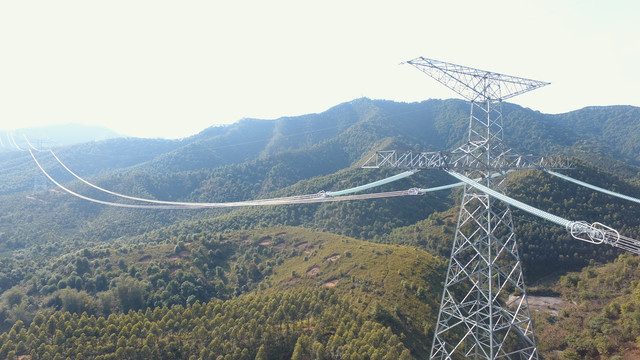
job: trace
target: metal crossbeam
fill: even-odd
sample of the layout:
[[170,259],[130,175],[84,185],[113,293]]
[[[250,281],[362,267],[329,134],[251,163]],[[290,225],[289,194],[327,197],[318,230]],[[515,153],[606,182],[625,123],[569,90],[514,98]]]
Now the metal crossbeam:
[[394,150],[387,150],[385,151],[378,151],[365,162],[362,168],[390,168],[413,169],[447,169],[459,171],[468,170],[474,170],[480,167],[485,168],[493,172],[504,172],[519,169],[525,170],[530,169],[542,170],[561,169],[569,169],[573,167],[572,163],[563,157],[555,156],[547,156],[521,155],[508,153],[504,154],[498,167],[487,164],[480,164],[481,159],[477,159],[470,163],[467,161],[470,157],[466,153],[452,152],[398,152]]
[[442,84],[451,89],[469,101],[505,100],[510,98],[535,89],[549,84],[550,83],[535,80],[501,74],[493,72],[473,68],[422,57],[419,57],[408,61],[405,63],[412,65]]

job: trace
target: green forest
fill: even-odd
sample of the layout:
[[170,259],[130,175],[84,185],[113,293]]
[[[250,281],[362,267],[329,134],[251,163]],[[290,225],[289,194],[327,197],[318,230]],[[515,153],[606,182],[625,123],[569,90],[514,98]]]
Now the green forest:
[[[461,188],[417,196],[349,201],[220,209],[161,210],[110,207],[75,198],[49,182],[39,171],[28,152],[4,151],[0,153],[0,359],[415,359],[428,357],[457,221]],[[468,122],[468,103],[456,100],[428,100],[416,104],[358,98],[320,113],[272,120],[244,119],[234,124],[209,128],[182,140],[119,138],[55,148],[56,155],[74,172],[100,187],[132,196],[168,201],[223,202],[312,194],[357,186],[400,173],[401,169],[361,169],[363,162],[377,150],[446,151],[461,145]],[[614,247],[577,241],[560,227],[515,209],[513,219],[531,304],[553,300],[554,306],[532,305],[538,348],[544,359],[629,359],[640,355],[640,259]],[[559,155],[571,160],[573,168],[561,172],[594,185],[640,198],[640,109],[629,106],[594,107],[551,116],[505,102],[505,140],[522,154]],[[506,192],[513,198],[565,218],[606,224],[628,237],[640,238],[640,205],[570,183],[537,169],[509,173]],[[33,153],[50,175],[77,193],[105,201],[132,203],[101,192],[75,179],[47,151]],[[439,170],[423,170],[409,177],[368,191],[378,192],[447,185],[458,181]],[[601,142],[603,128],[609,141]]]
[[[289,358],[347,356],[353,355],[380,358],[411,358],[411,352],[424,355],[429,346],[425,335],[436,314],[437,304],[430,294],[439,292],[444,261],[423,251],[392,245],[376,245],[346,237],[298,228],[274,228],[226,233],[191,233],[185,229],[173,240],[97,250],[86,249],[59,260],[44,272],[31,275],[25,292],[15,287],[4,293],[2,314],[4,329],[0,354],[4,359],[26,354],[35,359],[81,357],[105,359],[140,358]],[[395,301],[397,295],[404,297],[401,305]]]

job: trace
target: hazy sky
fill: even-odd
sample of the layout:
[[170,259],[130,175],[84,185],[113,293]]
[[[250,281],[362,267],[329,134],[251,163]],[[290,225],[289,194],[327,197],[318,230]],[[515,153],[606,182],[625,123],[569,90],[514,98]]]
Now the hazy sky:
[[23,0],[0,2],[0,130],[69,122],[102,125],[129,136],[176,138],[191,135],[211,125],[235,122],[243,117],[272,118],[324,111],[335,104],[361,97],[412,102],[433,98],[451,98],[457,95],[409,65],[397,65],[401,62],[422,56],[516,76],[551,82],[550,86],[510,99],[517,104],[547,113],[565,112],[592,105],[630,104],[640,107],[640,60],[640,0],[466,1],[302,1],[154,1]]

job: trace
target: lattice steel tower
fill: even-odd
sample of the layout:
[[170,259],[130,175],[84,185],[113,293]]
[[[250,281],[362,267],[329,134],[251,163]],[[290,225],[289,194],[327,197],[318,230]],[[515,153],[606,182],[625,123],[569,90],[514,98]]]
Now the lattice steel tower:
[[[431,359],[537,359],[538,357],[530,312],[527,301],[520,257],[518,253],[511,212],[509,206],[466,184],[462,198],[454,241],[431,351]],[[393,151],[378,152],[364,167],[399,167],[415,169],[437,168],[462,173],[472,179],[476,179],[488,187],[502,193],[506,192],[506,173],[515,169],[545,167],[547,159],[520,156],[503,143],[502,101],[543,86],[548,83],[490,72],[420,57],[407,62],[470,101],[471,105],[467,142],[451,153],[411,153],[397,154]],[[515,303],[507,305],[509,295],[515,292],[523,294]]]

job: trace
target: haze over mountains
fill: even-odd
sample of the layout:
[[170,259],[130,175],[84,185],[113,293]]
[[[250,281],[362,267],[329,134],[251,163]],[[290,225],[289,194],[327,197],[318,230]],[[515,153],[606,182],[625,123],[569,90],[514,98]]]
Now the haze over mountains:
[[[231,308],[252,300],[253,321],[274,326],[260,330],[279,339],[276,346],[263,343],[255,336],[246,334],[245,343],[218,335],[197,336],[180,325],[165,329],[168,337],[114,345],[112,350],[101,334],[87,330],[84,335],[104,348],[93,355],[108,358],[120,347],[162,353],[178,338],[186,340],[179,357],[217,358],[214,354],[230,354],[231,358],[256,358],[262,345],[267,358],[290,358],[298,351],[309,358],[311,354],[384,352],[421,358],[428,354],[444,269],[455,227],[457,191],[402,198],[223,210],[158,211],[116,208],[85,202],[57,189],[40,173],[28,152],[0,152],[0,288],[0,325],[6,336],[19,319],[25,324],[73,313],[99,316],[118,315],[118,330],[134,323],[168,326],[163,316],[127,319],[127,310],[165,311],[171,305],[183,306],[173,314],[175,324],[201,311],[214,312],[215,304]],[[465,141],[468,119],[468,103],[458,100],[429,100],[417,103],[401,103],[363,98],[337,105],[323,113],[269,120],[245,119],[230,125],[211,127],[185,139],[112,138],[53,148],[62,162],[79,175],[104,188],[129,195],[171,201],[221,202],[317,193],[361,185],[401,171],[361,169],[362,163],[377,150],[449,151]],[[564,114],[551,115],[504,103],[505,141],[521,154],[560,155],[573,159],[577,168],[568,172],[569,176],[640,198],[640,108],[629,106],[591,107]],[[636,238],[640,236],[640,207],[570,184],[536,171],[512,173],[509,194],[536,207],[576,220],[600,221]],[[596,262],[611,263],[621,254],[616,249],[573,241],[563,230],[514,210],[516,228],[527,281],[562,275]],[[129,202],[94,190],[76,180],[47,152],[33,152],[38,161],[57,180],[79,193],[106,201]],[[375,190],[383,191],[442,185],[456,181],[441,171],[425,171]],[[61,339],[54,350],[52,340],[25,340],[22,353],[77,355],[77,348]],[[276,319],[276,309],[260,318],[263,305],[277,298],[288,305]],[[597,354],[565,341],[564,345],[545,344],[549,349]],[[414,253],[421,272],[398,265]],[[365,338],[375,333],[394,349],[377,342],[365,349]],[[561,284],[545,284],[543,290],[558,295]],[[332,305],[340,303],[344,311],[331,319]],[[192,308],[196,300],[212,309]],[[209,332],[209,323],[199,325]],[[248,334],[259,330],[242,328]]]
[[13,131],[0,131],[0,151],[15,151],[17,150],[11,141],[15,141],[18,146],[26,149],[28,145],[23,137],[24,135],[32,141],[34,146],[56,147],[65,146],[93,141],[98,141],[120,137],[122,136],[112,130],[103,127],[77,124],[63,124],[29,128],[17,129]]

